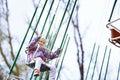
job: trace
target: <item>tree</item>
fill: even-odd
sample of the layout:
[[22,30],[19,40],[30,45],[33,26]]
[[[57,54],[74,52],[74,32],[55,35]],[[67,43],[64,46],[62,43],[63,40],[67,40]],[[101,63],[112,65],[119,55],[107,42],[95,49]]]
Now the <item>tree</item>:
[[[4,62],[5,62],[6,65],[9,70],[11,66],[11,64],[13,61],[15,57],[15,53],[13,49],[13,42],[12,44],[13,36],[12,37],[10,29],[9,16],[9,10],[8,1],[6,0],[1,0],[0,4],[1,8],[2,12],[1,10],[0,17],[1,15],[0,20],[1,18],[0,25],[1,25],[0,28],[0,36],[1,34],[0,39],[0,52]],[[72,19],[72,23],[74,28],[74,36],[77,48],[77,60],[79,67],[81,78],[81,80],[85,79],[84,78],[84,74],[83,76],[84,72],[84,68],[83,64],[84,56],[84,51],[82,43],[82,38],[79,30],[78,19],[78,15],[79,5],[76,6],[76,12],[75,10],[76,15],[74,19]],[[15,68],[13,72],[14,75],[19,76],[21,72],[22,68],[19,66],[23,66],[18,63],[16,63],[15,66]],[[5,49],[3,45],[4,43],[9,44],[6,46],[10,49],[6,51],[5,50]],[[70,5],[69,10],[68,8],[68,12],[70,15],[70,11],[72,7],[71,7],[72,5]],[[80,59],[80,53],[82,53],[82,59]],[[8,54],[10,55],[9,58],[5,56]],[[34,0],[33,3],[34,7],[36,7],[35,2],[34,4]],[[64,4],[66,1],[62,0]],[[77,38],[79,38],[79,41],[77,41]],[[9,61],[11,58],[12,62]],[[2,29],[5,27],[5,30]],[[32,30],[34,29],[32,26]],[[67,20],[68,19],[64,20],[67,21]],[[72,4],[73,0],[71,3]],[[77,31],[77,36],[76,34]]]
[[3,76],[2,69],[3,69],[0,65],[0,80],[3,80]]
[[[8,72],[10,68],[11,67],[11,63],[13,62],[15,57],[15,53],[13,49],[13,40],[12,42],[13,38],[13,35],[12,37],[10,29],[9,16],[9,10],[8,1],[6,0],[1,0],[0,3],[0,11],[1,9],[0,14],[0,52],[3,60],[2,60],[5,64],[5,68],[3,68],[5,72],[8,68]],[[12,71],[13,75],[18,76],[20,75],[22,69],[23,68],[19,66],[23,66],[18,63],[16,64],[15,65],[15,69]],[[3,65],[2,67],[4,67]],[[7,46],[4,46],[5,45]]]
[[[79,7],[79,3],[76,7],[76,14],[75,19],[72,19],[72,23],[74,28],[74,37],[77,48],[77,60],[79,67],[81,78],[81,80],[84,80],[84,50],[83,45],[82,38],[79,28],[78,14]],[[80,57],[80,52],[81,50],[81,54],[82,58],[81,56],[82,59],[80,59],[79,55]],[[77,32],[77,36],[76,34]],[[77,39],[78,37],[78,41]]]
[[[72,19],[73,20],[71,20],[74,28],[73,32],[74,30],[74,39],[76,44],[77,50],[77,62],[79,67],[80,77],[81,75],[81,80],[84,80],[84,50],[83,45],[82,38],[80,30],[79,22],[78,17],[79,19],[78,13],[80,5],[78,1],[78,4],[76,6],[75,13],[74,11],[75,14]],[[70,11],[72,7],[72,3],[71,3],[69,7],[68,12],[70,15]],[[62,0],[63,2],[64,4],[65,2],[66,1]],[[75,2],[73,1],[75,0],[71,1],[72,2]],[[80,57],[80,55],[81,56],[81,60]],[[79,54],[81,53],[81,55]],[[81,52],[80,52],[80,51],[81,51]]]

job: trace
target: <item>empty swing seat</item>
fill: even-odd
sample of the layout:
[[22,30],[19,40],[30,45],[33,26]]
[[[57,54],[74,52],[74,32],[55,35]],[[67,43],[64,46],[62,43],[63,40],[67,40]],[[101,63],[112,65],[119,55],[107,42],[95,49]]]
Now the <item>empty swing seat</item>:
[[[41,63],[40,72],[49,71],[51,69],[49,67],[44,64],[42,64]],[[33,69],[34,69],[35,65],[35,62],[26,64],[28,66]]]
[[111,32],[111,38],[109,39],[109,43],[110,42],[115,45],[115,46],[120,47],[120,30],[119,30],[115,27],[111,25],[112,28],[110,28],[107,26],[110,30]]

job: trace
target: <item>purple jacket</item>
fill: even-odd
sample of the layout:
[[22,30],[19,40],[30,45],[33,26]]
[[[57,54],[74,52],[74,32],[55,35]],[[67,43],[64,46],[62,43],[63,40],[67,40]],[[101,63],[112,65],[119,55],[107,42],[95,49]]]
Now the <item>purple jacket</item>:
[[[46,63],[47,59],[53,59],[57,57],[60,53],[60,50],[58,49],[53,53],[52,53],[48,51],[43,47],[40,46],[35,56],[34,57],[34,58],[41,57]],[[37,37],[33,39],[29,44],[27,48],[28,48],[27,61],[30,62],[33,57],[33,55],[36,50],[38,46],[37,42],[40,40],[40,37]]]

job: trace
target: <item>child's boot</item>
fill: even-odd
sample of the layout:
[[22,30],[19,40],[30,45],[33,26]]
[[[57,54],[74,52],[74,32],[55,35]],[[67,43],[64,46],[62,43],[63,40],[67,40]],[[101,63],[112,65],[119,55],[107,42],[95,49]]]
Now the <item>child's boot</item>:
[[39,76],[40,72],[38,69],[35,69],[34,72],[34,76]]

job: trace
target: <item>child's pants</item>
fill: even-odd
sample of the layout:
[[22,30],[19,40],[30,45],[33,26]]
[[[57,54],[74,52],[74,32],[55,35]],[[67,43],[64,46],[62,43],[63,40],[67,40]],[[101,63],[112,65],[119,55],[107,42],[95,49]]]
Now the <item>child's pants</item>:
[[34,59],[36,63],[35,64],[35,69],[36,69],[40,70],[41,64],[44,64],[50,68],[50,71],[49,80],[55,80],[56,74],[56,68],[53,66],[44,62],[44,61],[39,57]]

